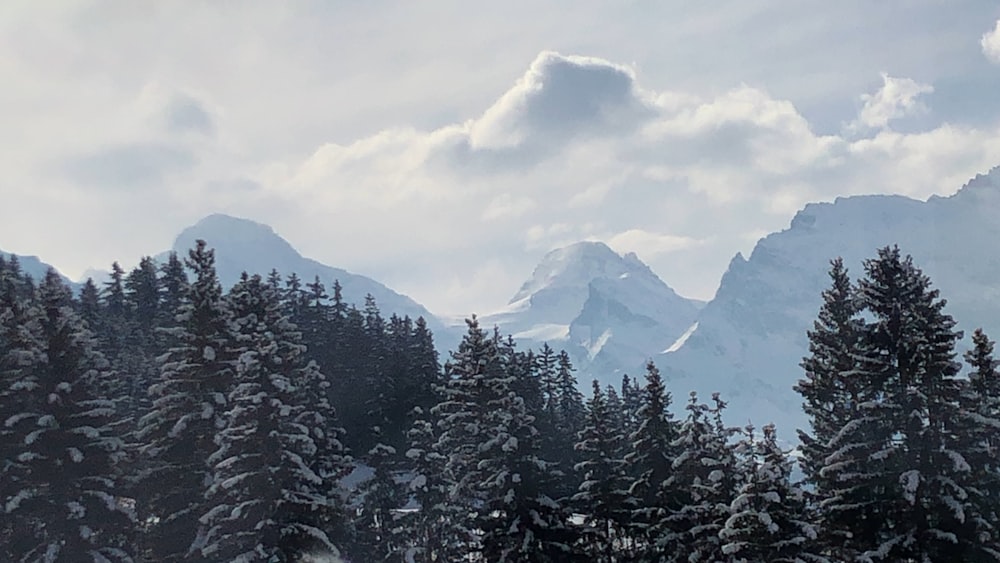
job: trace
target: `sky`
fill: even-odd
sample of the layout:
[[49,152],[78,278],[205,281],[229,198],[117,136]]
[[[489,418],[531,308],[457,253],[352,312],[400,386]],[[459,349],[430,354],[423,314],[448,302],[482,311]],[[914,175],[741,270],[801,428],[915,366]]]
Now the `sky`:
[[920,198],[953,193],[973,176],[1000,164],[1000,4],[976,0],[796,1],[720,0],[708,3],[657,0],[524,2],[404,1],[172,2],[11,0],[0,8],[0,249],[40,257],[73,278],[117,260],[128,266],[168,248],[180,230],[217,211],[269,224],[306,256],[377,279],[441,314],[487,313],[507,303],[546,251],[580,240],[603,240],[619,252],[634,252],[684,296],[709,300],[733,255],[750,252],[760,236],[785,228],[803,204],[856,194],[891,193]]

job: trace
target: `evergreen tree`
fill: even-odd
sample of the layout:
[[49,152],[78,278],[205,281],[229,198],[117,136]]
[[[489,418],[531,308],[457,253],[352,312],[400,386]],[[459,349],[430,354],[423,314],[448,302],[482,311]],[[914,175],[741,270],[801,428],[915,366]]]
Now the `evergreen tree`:
[[962,334],[954,330],[955,321],[943,312],[945,303],[931,287],[929,279],[895,248],[885,248],[865,264],[866,277],[858,283],[858,295],[865,315],[869,318],[854,354],[857,362],[852,378],[858,398],[856,415],[843,422],[818,473],[836,486],[817,491],[824,514],[824,526],[835,539],[828,544],[832,556],[841,559],[861,558],[887,560],[977,560],[994,555],[996,546],[982,540],[990,535],[977,508],[981,503],[969,459],[974,459],[976,446],[967,437],[966,419],[961,413],[961,386],[953,347]]
[[12,479],[18,490],[6,500],[5,509],[22,525],[12,554],[15,561],[92,562],[131,561],[130,544],[133,520],[116,498],[115,467],[122,457],[123,441],[113,433],[114,411],[112,402],[94,395],[109,375],[107,362],[97,350],[95,340],[73,308],[70,293],[54,270],[49,270],[39,289],[38,353],[30,353],[31,364],[17,362],[33,376],[23,373],[14,386],[34,395],[21,404],[33,410],[7,419],[5,426],[12,429],[11,441],[20,444]]
[[[397,518],[399,511],[405,504],[402,495],[402,488],[396,481],[396,449],[379,441],[365,456],[364,461],[372,470],[372,476],[362,483],[356,491],[357,501],[358,539],[356,553],[366,561],[377,562],[400,560],[400,553],[404,550],[397,542],[399,538]],[[374,433],[378,436],[382,433],[375,428]]]
[[721,413],[725,406],[717,394],[713,395],[714,406],[710,407],[698,401],[693,391],[687,407],[688,417],[681,423],[678,436],[672,445],[677,454],[672,465],[672,473],[666,487],[677,494],[676,508],[671,509],[662,523],[662,534],[656,540],[656,546],[665,559],[659,560],[693,563],[725,560],[719,533],[725,526],[736,483],[739,481],[733,450],[727,443],[734,431],[721,425]]
[[138,436],[150,467],[141,478],[142,498],[138,499],[141,514],[148,528],[144,535],[149,557],[157,561],[196,560],[205,538],[199,532],[199,518],[208,508],[204,496],[213,479],[213,468],[205,461],[217,449],[214,441],[217,432],[226,426],[227,396],[233,382],[235,363],[229,323],[231,316],[222,298],[222,292],[215,269],[214,252],[201,240],[189,253],[186,263],[194,278],[177,314],[177,325],[168,331],[175,344],[163,359],[159,380],[149,389],[153,400],[151,410],[139,420]]
[[582,460],[576,467],[577,472],[584,477],[572,499],[578,513],[585,514],[584,551],[591,561],[602,563],[610,563],[623,560],[622,546],[624,527],[628,520],[627,490],[628,486],[620,446],[623,438],[613,422],[609,408],[599,384],[595,379],[593,383],[593,394],[588,404],[587,422],[576,445]]
[[980,526],[989,532],[980,539],[985,544],[997,545],[1000,521],[1000,443],[996,435],[1000,425],[1000,374],[997,370],[998,362],[994,356],[994,344],[981,329],[976,329],[972,339],[973,348],[963,356],[971,370],[962,394],[963,413],[966,417],[965,436],[970,442],[970,452],[965,454],[970,465],[976,489],[980,492],[978,510],[981,520]]
[[786,453],[778,446],[774,425],[764,426],[762,439],[756,439],[752,425],[747,427],[744,438],[736,448],[742,455],[740,475],[744,478],[730,507],[731,514],[719,534],[723,542],[722,551],[735,563],[753,563],[763,561],[778,563],[797,563],[807,561],[825,561],[824,558],[808,553],[808,547],[817,537],[814,526],[808,522],[803,491],[790,483],[791,461]]
[[413,477],[406,487],[418,505],[418,510],[408,513],[403,523],[407,532],[406,545],[406,553],[415,561],[426,563],[437,560],[438,554],[443,551],[444,541],[442,526],[447,520],[449,512],[446,505],[448,498],[448,490],[446,482],[441,478],[446,458],[433,447],[437,440],[431,414],[418,407],[411,413],[414,421],[407,435],[410,446],[405,455]]
[[21,291],[22,277],[15,263],[12,267],[0,252],[0,557],[6,561],[16,561],[33,546],[31,542],[41,521],[32,515],[12,509],[22,495],[31,493],[30,485],[26,483],[26,459],[21,459],[23,437],[33,431],[33,422],[38,418],[41,405],[37,404],[40,397],[38,374],[35,368],[45,360],[41,341],[41,313],[33,299],[28,299]]
[[636,422],[638,426],[629,438],[631,448],[625,459],[629,473],[636,478],[627,491],[635,505],[629,524],[632,532],[644,542],[646,560],[654,561],[666,556],[663,550],[666,545],[663,539],[668,531],[664,528],[667,514],[672,508],[676,508],[676,494],[669,485],[673,471],[672,466],[676,455],[674,443],[677,438],[677,429],[669,410],[671,398],[655,365],[650,361],[647,365],[646,385],[642,394]]
[[277,294],[257,276],[249,277],[245,275],[228,296],[239,354],[234,384],[228,395],[225,427],[216,438],[218,448],[207,460],[213,465],[214,477],[207,493],[211,507],[200,519],[207,528],[202,554],[211,560],[293,561],[317,549],[333,554],[339,553],[323,529],[316,526],[312,518],[300,518],[325,509],[337,501],[328,497],[323,475],[316,473],[313,462],[318,450],[311,428],[303,423],[303,412],[310,409],[298,387],[315,379],[313,364],[302,366],[301,336],[283,313]]
[[571,537],[566,528],[567,513],[553,498],[552,490],[557,476],[552,473],[552,464],[539,457],[540,442],[533,416],[528,413],[527,404],[541,405],[540,393],[529,366],[530,359],[514,350],[512,340],[502,341],[495,330],[492,341],[499,349],[502,369],[483,371],[481,382],[481,405],[485,407],[481,420],[485,432],[479,446],[479,460],[476,467],[480,474],[478,486],[482,493],[483,505],[476,522],[482,531],[482,554],[488,561],[549,563],[566,561],[572,552]]
[[[806,399],[803,407],[811,422],[811,433],[799,430],[802,456],[800,463],[807,482],[813,487],[818,499],[828,496],[837,486],[831,475],[825,476],[820,472],[832,452],[831,445],[847,422],[859,417],[860,385],[857,370],[857,352],[862,334],[862,324],[858,316],[858,302],[842,260],[838,258],[831,262],[829,274],[831,286],[822,293],[823,303],[813,329],[808,332],[810,355],[801,363],[806,375],[794,389]],[[833,524],[830,529],[834,536],[822,539],[826,543],[843,544],[845,539],[836,535],[840,525]],[[814,518],[821,523],[829,514],[818,506]],[[853,520],[856,515],[844,513],[845,522]]]

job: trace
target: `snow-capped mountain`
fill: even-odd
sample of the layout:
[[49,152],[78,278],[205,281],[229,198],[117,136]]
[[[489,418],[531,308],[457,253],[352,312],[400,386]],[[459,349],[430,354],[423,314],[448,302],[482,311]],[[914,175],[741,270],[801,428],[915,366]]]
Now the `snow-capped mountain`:
[[[183,258],[200,238],[215,250],[217,272],[223,285],[228,287],[236,282],[244,271],[265,275],[274,268],[285,277],[294,272],[301,278],[303,284],[312,282],[316,276],[330,289],[335,279],[340,281],[345,301],[362,308],[366,295],[371,294],[385,317],[393,313],[415,319],[422,315],[428,322],[428,326],[445,342],[450,341],[442,324],[424,306],[370,278],[326,265],[303,256],[269,226],[249,220],[221,214],[212,214],[185,229],[176,237],[172,250]],[[159,254],[156,259],[162,263],[170,251]]]
[[498,325],[503,333],[509,333],[525,346],[536,347],[546,341],[555,349],[566,349],[574,361],[582,387],[594,376],[606,383],[620,384],[622,373],[640,375],[637,370],[648,358],[674,344],[696,320],[699,304],[678,295],[660,279],[633,253],[621,256],[601,242],[581,242],[548,253],[503,311],[482,317],[483,326]]
[[[58,273],[58,269],[51,265],[44,262],[37,256],[33,256],[17,255],[0,250],[0,254],[5,260],[9,260],[12,256],[16,256],[22,271],[32,277],[36,282],[43,279],[50,268],[54,268]],[[64,275],[60,273],[60,275],[67,284],[76,291],[80,284],[78,284],[72,281]]]
[[897,243],[904,254],[910,254],[948,301],[946,312],[953,315],[967,335],[980,326],[995,338],[1000,335],[1000,217],[1000,168],[975,178],[952,197],[933,197],[925,202],[897,196],[864,196],[841,198],[832,203],[809,204],[793,218],[789,228],[761,239],[748,259],[738,254],[731,262],[714,299],[700,313],[697,327],[681,346],[656,358],[676,399],[685,400],[690,389],[705,394],[718,390],[730,403],[729,421],[735,424],[776,422],[785,439],[794,440],[794,428],[806,425],[799,396],[791,389],[802,374],[798,364],[807,352],[806,331],[812,327],[821,303],[821,292],[828,287],[829,260],[841,255],[854,280],[863,275],[862,261],[874,256],[877,248]]

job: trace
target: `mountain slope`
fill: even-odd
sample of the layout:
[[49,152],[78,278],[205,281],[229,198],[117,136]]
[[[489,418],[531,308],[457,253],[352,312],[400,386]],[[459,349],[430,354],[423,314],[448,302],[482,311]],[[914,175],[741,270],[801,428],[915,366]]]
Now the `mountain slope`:
[[536,347],[547,341],[555,349],[564,348],[570,353],[582,385],[592,378],[618,385],[623,372],[637,373],[632,368],[641,365],[656,352],[669,346],[693,323],[698,313],[698,304],[678,295],[652,272],[635,254],[619,255],[601,242],[581,242],[551,252],[545,256],[505,309],[481,319],[486,326],[497,324],[502,332],[511,334],[526,346]]
[[[49,268],[55,267],[43,262],[38,256],[31,256],[17,255],[0,250],[0,254],[5,260],[9,260],[12,256],[16,256],[22,271],[32,277],[34,281],[39,282],[44,278]],[[72,281],[64,275],[60,273],[60,275],[64,281],[68,285],[75,291],[79,289],[80,285]]]
[[[235,283],[244,271],[265,275],[274,268],[285,277],[294,272],[301,278],[303,284],[312,282],[316,276],[330,289],[335,279],[340,281],[345,301],[363,307],[366,295],[372,294],[384,316],[394,313],[415,318],[422,316],[428,321],[428,326],[448,342],[443,325],[425,308],[408,297],[400,294],[373,279],[323,264],[303,256],[269,226],[249,220],[214,213],[185,229],[176,237],[172,250],[183,257],[198,239],[205,240],[209,246],[215,249],[217,271],[222,284],[228,287]],[[156,257],[161,263],[169,253],[165,252]]]
[[784,429],[784,437],[793,437],[792,428],[805,426],[799,398],[791,388],[802,375],[798,364],[808,351],[806,333],[818,313],[822,291],[828,287],[829,259],[842,256],[854,280],[863,275],[862,260],[873,257],[878,247],[896,244],[922,268],[949,303],[945,311],[954,316],[966,334],[981,326],[995,337],[1000,336],[1000,247],[995,242],[1000,236],[1000,168],[972,180],[951,198],[934,197],[925,202],[897,196],[863,196],[837,199],[834,203],[809,204],[794,217],[789,228],[760,240],[748,259],[737,254],[722,279],[717,295],[700,313],[698,326],[682,346],[655,359],[670,381],[675,396],[684,396],[691,388],[705,394],[718,389],[730,403],[730,422],[743,425],[751,417],[757,426],[772,420]]

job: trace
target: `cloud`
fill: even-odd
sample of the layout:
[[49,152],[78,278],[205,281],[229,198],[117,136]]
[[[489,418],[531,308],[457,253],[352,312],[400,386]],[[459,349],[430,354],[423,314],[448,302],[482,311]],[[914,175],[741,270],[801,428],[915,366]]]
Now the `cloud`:
[[547,50],[539,54],[516,84],[510,89],[476,121],[472,123],[469,132],[469,144],[475,150],[498,150],[515,148],[527,143],[533,144],[558,142],[576,134],[606,134],[610,132],[627,130],[652,111],[634,85],[634,73],[630,68],[595,57],[567,56]]
[[935,89],[929,85],[920,83],[908,78],[893,78],[886,73],[882,73],[883,85],[875,94],[862,94],[861,99],[864,103],[854,127],[862,126],[875,129],[888,127],[889,121],[928,110],[917,98],[922,95],[932,93]]
[[[470,297],[470,288],[459,290],[463,280],[481,289],[487,282],[514,288],[530,270],[525,257],[582,239],[604,240],[620,251],[634,251],[683,294],[709,299],[722,270],[736,250],[748,251],[756,240],[746,234],[783,229],[795,211],[808,202],[852,194],[890,192],[921,198],[959,188],[966,178],[1000,161],[1000,131],[997,124],[976,128],[945,124],[906,134],[892,129],[894,120],[918,110],[918,96],[931,91],[931,86],[882,74],[883,86],[865,99],[859,122],[865,126],[849,136],[819,133],[791,101],[778,98],[759,88],[744,84],[708,97],[685,92],[643,90],[629,68],[601,59],[542,53],[518,81],[478,118],[432,130],[389,130],[347,145],[329,145],[260,184],[276,193],[292,189],[316,213],[339,213],[338,208],[375,213],[383,220],[369,227],[339,214],[371,244],[391,244],[380,225],[389,220],[404,230],[410,246],[436,249],[456,264],[439,267],[438,274],[453,280],[446,290],[455,304]],[[348,259],[378,273],[378,261],[407,260],[402,252],[392,257],[365,258],[365,249],[341,249]],[[413,266],[404,282],[416,287],[431,283]],[[559,100],[562,119],[542,118],[538,112]],[[509,155],[524,150],[529,158],[497,158],[480,167],[482,154]],[[505,258],[523,265],[523,271],[497,266]],[[491,259],[489,268],[472,257],[486,250]],[[554,146],[538,145],[541,139],[558,139]]]
[[702,241],[690,237],[650,232],[640,229],[630,229],[606,238],[607,244],[620,253],[635,252],[647,258],[658,257],[663,254],[667,254],[699,245]]
[[191,169],[199,162],[193,153],[178,148],[156,143],[134,143],[107,147],[68,159],[62,168],[63,172],[73,183],[92,188],[147,191],[162,186],[167,179],[174,174]]
[[165,122],[169,130],[182,133],[187,132],[193,132],[206,135],[210,135],[214,132],[215,126],[211,116],[203,104],[193,97],[186,95],[176,95],[168,104],[164,112]]
[[988,60],[996,64],[1000,64],[1000,20],[997,20],[995,27],[990,31],[984,34],[981,39],[980,43],[983,53]]

